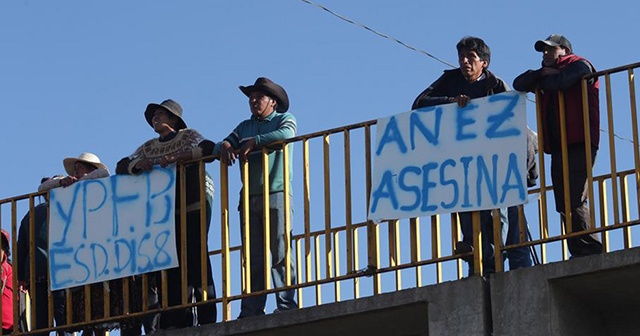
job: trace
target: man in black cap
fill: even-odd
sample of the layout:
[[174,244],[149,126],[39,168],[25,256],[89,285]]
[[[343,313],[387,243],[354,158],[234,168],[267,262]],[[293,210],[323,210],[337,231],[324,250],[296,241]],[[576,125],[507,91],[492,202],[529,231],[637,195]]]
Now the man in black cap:
[[[181,267],[187,267],[186,302],[191,303],[195,296],[196,301],[203,301],[205,290],[208,299],[216,298],[210,259],[207,254],[201,252],[200,236],[208,236],[211,214],[211,205],[213,198],[213,182],[205,171],[205,181],[201,181],[198,163],[186,164],[186,196],[186,209],[179,209],[181,202],[179,192],[175,204],[176,244],[179,254],[181,250],[181,211],[186,211],[186,221],[187,265],[167,270],[168,293],[160,293],[167,296],[169,306],[181,305],[184,292],[181,277]],[[157,165],[165,166],[175,163],[181,163],[211,155],[214,146],[213,142],[206,139],[194,129],[188,128],[182,117],[182,108],[176,101],[169,99],[159,104],[149,103],[144,113],[146,121],[159,136],[144,143],[131,155],[120,160],[117,164],[116,173],[137,175],[150,170]],[[197,324],[195,324],[193,310],[185,309],[166,311],[160,317],[160,328],[164,329],[189,327],[199,324],[215,323],[217,317],[215,303],[197,305]],[[155,332],[157,325],[157,315],[143,321],[146,333]],[[130,328],[123,328],[123,335],[139,335],[140,326],[132,323]],[[159,299],[151,287],[149,297],[150,308],[158,308]],[[203,205],[205,209],[205,232],[200,231],[200,209]],[[200,186],[206,187],[206,199],[204,203],[200,201]],[[201,272],[206,272],[207,283],[202,285]],[[202,269],[200,260],[206,258],[206,269]],[[135,282],[133,288],[140,291],[140,281]],[[141,293],[137,292],[133,299],[140,299]],[[178,173],[176,185],[180,185],[180,177]],[[152,277],[152,280],[159,280],[159,277]]]
[[[220,159],[228,164],[233,164],[238,157],[249,164],[249,185],[242,188],[248,188],[249,198],[249,221],[251,292],[265,290],[264,270],[265,266],[264,256],[263,219],[264,214],[263,203],[262,147],[274,142],[281,141],[295,136],[297,127],[295,117],[287,111],[289,107],[289,101],[286,91],[279,85],[265,77],[261,77],[256,80],[254,85],[238,87],[249,99],[249,105],[252,116],[238,125],[231,134],[214,148],[214,155],[220,155]],[[268,154],[269,184],[270,244],[272,259],[271,271],[275,289],[287,285],[286,267],[290,267],[290,283],[295,284],[296,276],[293,257],[290,261],[290,265],[286,265],[285,254],[289,242],[286,236],[284,197],[291,199],[291,195],[284,195],[285,183],[289,184],[289,189],[291,193],[291,177],[288,182],[284,180],[283,149],[274,149]],[[239,318],[261,315],[265,314],[266,295],[246,297],[242,300]],[[298,308],[294,298],[295,290],[278,291],[276,298],[277,306],[276,312]],[[288,171],[292,172],[291,155],[288,156]],[[294,214],[290,205],[289,209],[289,219]],[[242,203],[238,209],[244,209]]]
[[[543,137],[545,153],[551,154],[551,170],[556,209],[561,215],[562,221],[566,226],[565,199],[560,128],[559,91],[564,93],[564,111],[566,123],[566,138],[569,168],[569,191],[571,218],[571,232],[587,231],[591,226],[590,212],[587,202],[588,187],[587,182],[587,145],[591,150],[591,164],[594,162],[599,143],[599,85],[597,77],[586,78],[589,115],[590,137],[590,144],[585,143],[582,90],[582,78],[597,71],[588,60],[574,54],[572,46],[568,39],[562,35],[552,34],[544,40],[538,40],[534,45],[535,50],[542,53],[542,68],[535,70],[528,70],[515,79],[513,85],[516,90],[533,92],[539,90],[542,115],[542,123],[540,133]],[[567,242],[572,258],[602,253],[602,245],[595,234],[568,238]]]

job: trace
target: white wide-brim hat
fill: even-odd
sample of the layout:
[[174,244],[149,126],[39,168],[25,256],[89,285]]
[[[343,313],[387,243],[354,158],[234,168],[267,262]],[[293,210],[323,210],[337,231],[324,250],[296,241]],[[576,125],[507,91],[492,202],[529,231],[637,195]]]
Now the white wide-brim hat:
[[99,157],[92,153],[88,152],[83,152],[76,158],[70,157],[72,158],[66,158],[63,160],[63,164],[68,175],[75,175],[75,162],[82,162],[87,163],[96,167],[96,168],[100,168],[104,169],[108,172],[107,166],[101,163]]

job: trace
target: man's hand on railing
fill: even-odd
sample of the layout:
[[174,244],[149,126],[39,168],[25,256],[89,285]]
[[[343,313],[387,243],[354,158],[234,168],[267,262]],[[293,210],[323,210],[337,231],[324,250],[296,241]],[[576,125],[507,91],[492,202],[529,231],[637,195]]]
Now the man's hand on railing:
[[239,151],[241,161],[247,161],[248,159],[248,155],[253,151],[256,146],[256,142],[254,138],[250,138],[252,139],[247,140],[242,146]]
[[142,159],[135,164],[134,169],[136,169],[138,171],[148,171],[152,169],[153,169],[153,163],[151,160],[147,159]]
[[228,165],[233,165],[235,162],[237,155],[229,142],[225,141],[221,143],[220,154],[220,160]]

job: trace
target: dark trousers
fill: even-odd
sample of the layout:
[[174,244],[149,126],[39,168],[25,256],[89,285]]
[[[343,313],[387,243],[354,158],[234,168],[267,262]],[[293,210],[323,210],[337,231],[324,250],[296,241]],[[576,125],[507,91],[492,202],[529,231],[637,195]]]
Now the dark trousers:
[[[38,283],[30,289],[31,293],[36,296],[36,313],[35,328],[34,330],[48,328],[48,287],[45,281],[42,283]],[[58,326],[66,324],[66,301],[65,290],[57,290],[52,292],[55,324]],[[57,332],[57,336],[70,335],[72,334],[61,331]],[[34,333],[33,335],[43,336],[45,335],[49,335],[49,333]]]
[[[569,192],[571,212],[571,228],[572,232],[578,232],[590,229],[591,227],[590,211],[587,202],[588,191],[587,178],[587,165],[584,145],[579,145],[568,148],[568,154]],[[562,156],[561,152],[553,152],[551,155],[551,169],[553,188],[556,206],[556,209],[561,215],[563,223],[568,232],[565,211],[565,200],[562,167]],[[575,237],[567,240],[568,247],[572,257],[578,257],[602,253],[602,245],[596,234],[588,234]],[[592,164],[595,160],[597,150],[592,147]]]
[[[271,264],[271,272],[274,288],[280,288],[286,286],[286,275],[288,266],[291,275],[290,284],[296,284],[295,258],[291,257],[289,265],[286,264],[285,254],[287,246],[291,242],[286,239],[284,202],[285,198],[284,192],[276,192],[269,195],[270,238]],[[252,293],[265,290],[264,222],[263,218],[264,214],[263,195],[249,197],[249,224],[250,258],[251,288]],[[246,297],[241,300],[241,310],[239,318],[243,318],[252,316],[265,315],[266,294],[256,296]],[[295,290],[290,289],[276,292],[276,305],[278,311],[285,311],[299,308],[295,299]],[[293,218],[293,209],[290,208],[290,218]],[[244,223],[243,217],[241,212],[241,223]]]
[[[130,278],[129,285],[130,300],[129,305],[131,312],[138,312],[142,311],[142,291],[147,290],[148,301],[147,305],[149,309],[156,309],[160,307],[157,285],[160,279],[159,272],[148,275],[148,288],[144,289],[142,285],[142,276],[138,275]],[[159,325],[160,313],[152,313],[144,316],[123,321],[121,324],[121,336],[136,336],[141,335],[141,329],[143,326],[146,334],[151,334],[159,329]]]
[[[199,302],[203,300],[203,291],[207,291],[207,299],[212,299],[216,296],[211,263],[207,253],[202,254],[200,239],[202,235],[208,236],[211,214],[210,204],[207,202],[206,217],[206,233],[200,232],[200,210],[191,211],[187,213],[187,257],[187,282],[186,286],[187,304],[195,300]],[[160,327],[164,329],[173,327],[180,328],[215,323],[217,318],[217,312],[215,303],[200,305],[195,309],[180,309],[163,312],[160,319]],[[181,267],[167,270],[168,294],[167,298],[169,306],[182,305],[182,294]],[[181,254],[181,238],[179,213],[176,213],[176,234],[178,254]],[[202,258],[206,258],[206,284],[202,284],[201,277],[202,268],[201,263]]]
[[[483,265],[483,275],[487,275],[495,272],[494,226],[492,212],[491,210],[483,210],[478,212],[480,213],[480,221],[483,251],[482,255]],[[518,208],[517,206],[512,206],[505,209],[501,209],[501,235],[503,245],[512,245],[520,243],[520,231]],[[528,267],[532,266],[532,262],[530,249],[526,247],[521,247],[507,250],[504,254],[509,261],[509,270]],[[460,225],[463,236],[462,241],[470,246],[474,245],[472,239],[473,235],[472,216],[473,212],[462,212],[458,214],[460,221]],[[473,275],[474,265],[473,258],[468,262],[469,266],[468,275]],[[522,217],[524,221],[523,226],[527,230],[526,218]],[[529,241],[526,237],[524,242]]]

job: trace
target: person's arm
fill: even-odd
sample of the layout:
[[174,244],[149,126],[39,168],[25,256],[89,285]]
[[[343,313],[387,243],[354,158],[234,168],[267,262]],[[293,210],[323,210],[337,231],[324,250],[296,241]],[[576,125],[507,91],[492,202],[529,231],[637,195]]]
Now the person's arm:
[[226,164],[231,165],[235,162],[237,155],[236,150],[240,147],[239,134],[243,134],[241,129],[243,126],[244,122],[238,125],[224,140],[219,142],[215,144],[211,155],[219,156],[220,160]]
[[185,138],[186,144],[186,148],[174,155],[168,155],[161,158],[160,165],[164,167],[170,164],[178,162],[182,162],[201,158],[212,154],[215,144],[211,141],[205,138],[198,132],[192,129],[187,129],[183,135]]
[[66,178],[61,175],[57,175],[45,181],[38,187],[38,191],[40,192],[44,191],[48,191],[55,188],[62,187],[61,182],[64,178]]
[[107,177],[110,175],[109,171],[103,168],[97,168],[84,176],[78,180],[88,180],[97,179],[105,177]]
[[446,104],[454,102],[455,97],[451,97],[442,92],[441,88],[444,84],[445,73],[427,88],[417,96],[412,105],[412,110],[424,107]]
[[590,65],[585,61],[578,61],[570,64],[558,71],[549,72],[546,76],[543,70],[543,74],[538,83],[538,88],[545,90],[565,90],[579,82],[584,76],[593,72]]
[[270,132],[263,134],[259,134],[254,137],[256,147],[259,146],[291,138],[295,136],[297,132],[297,125],[295,117],[289,113],[285,113],[277,128]]
[[142,173],[144,171],[152,169],[153,164],[151,160],[147,159],[144,153],[144,143],[130,156],[124,158],[119,161],[116,166],[116,174],[120,174],[135,175]]
[[515,90],[525,92],[534,92],[537,87],[542,74],[541,69],[536,70],[528,70],[515,78],[513,82],[513,86]]
[[128,157],[125,157],[118,161],[116,165],[116,174],[130,174],[128,168],[131,161],[132,160]]

